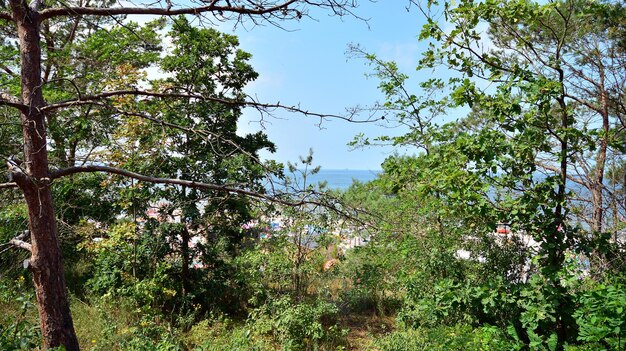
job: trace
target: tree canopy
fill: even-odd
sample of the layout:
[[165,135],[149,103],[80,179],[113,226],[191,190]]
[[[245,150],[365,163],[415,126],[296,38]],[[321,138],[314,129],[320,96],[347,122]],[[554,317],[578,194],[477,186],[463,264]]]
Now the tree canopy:
[[[310,155],[288,166],[258,157],[261,151],[275,151],[276,145],[262,132],[243,134],[236,127],[246,107],[266,115],[279,108],[309,116],[356,121],[358,108],[346,115],[311,112],[296,105],[257,101],[243,90],[259,76],[235,36],[218,32],[215,23],[284,25],[285,21],[306,19],[314,8],[333,15],[358,17],[356,0],[226,0],[142,3],[33,1],[10,0],[0,3],[0,154],[6,161],[6,182],[0,184],[0,310],[10,310],[15,320],[0,319],[0,348],[34,348],[40,332],[44,348],[78,349],[88,322],[75,328],[69,295],[85,299],[78,311],[98,311],[92,320],[109,325],[89,333],[106,337],[92,342],[95,349],[340,349],[357,345],[359,338],[380,338],[354,348],[482,350],[536,349],[540,350],[621,349],[626,328],[624,234],[626,210],[625,105],[626,80],[625,5],[611,1],[562,0],[545,2],[500,0],[443,2],[410,0],[408,8],[426,18],[417,38],[428,45],[417,64],[417,78],[355,44],[350,53],[367,61],[385,100],[372,105],[364,121],[375,121],[379,113],[403,128],[399,135],[358,135],[351,146],[383,144],[410,148],[415,154],[391,155],[374,181],[337,192],[308,182],[308,174],[319,172]],[[34,292],[40,327],[28,326],[29,292]],[[35,290],[26,289],[20,267],[28,268]],[[129,20],[140,14],[153,16],[143,25]],[[369,330],[350,330],[365,320]]]
[[[150,182],[267,198],[255,182],[265,168],[254,156],[259,149],[272,146],[262,134],[238,137],[235,130],[241,107],[249,105],[262,110],[281,106],[246,100],[241,88],[257,76],[246,62],[250,55],[237,50],[235,37],[219,35],[216,31],[193,29],[184,18],[173,19],[171,37],[174,47],[167,57],[160,57],[164,49],[158,33],[166,24],[165,16],[193,15],[209,24],[213,21],[228,21],[278,24],[284,20],[297,20],[307,16],[310,8],[320,8],[337,15],[350,14],[355,3],[343,0],[305,1],[219,1],[176,4],[170,1],[140,5],[105,2],[29,2],[15,0],[0,3],[0,25],[3,31],[0,82],[0,104],[4,109],[6,142],[2,147],[2,154],[7,159],[9,182],[2,184],[2,188],[20,188],[26,201],[31,242],[30,266],[36,289],[45,348],[63,345],[69,350],[78,349],[67,298],[52,189],[63,178],[75,179],[78,173],[108,173]],[[156,15],[164,18],[141,27],[123,19],[129,15]],[[159,66],[169,78],[155,80],[147,76],[146,68]],[[141,158],[150,154],[152,162],[144,163]],[[291,110],[309,113],[294,107],[287,107]]]

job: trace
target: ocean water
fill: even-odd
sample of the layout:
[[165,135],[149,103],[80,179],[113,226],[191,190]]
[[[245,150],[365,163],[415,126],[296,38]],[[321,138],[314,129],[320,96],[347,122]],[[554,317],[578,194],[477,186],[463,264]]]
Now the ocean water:
[[[322,169],[317,173],[312,175],[308,175],[306,180],[308,184],[316,184],[320,182],[327,182],[327,187],[333,189],[346,190],[353,182],[353,180],[357,180],[361,182],[367,182],[375,179],[381,171],[367,170],[352,170],[346,169],[340,170],[326,169]],[[302,185],[303,178],[297,177],[297,181]],[[292,176],[286,172],[287,175]]]

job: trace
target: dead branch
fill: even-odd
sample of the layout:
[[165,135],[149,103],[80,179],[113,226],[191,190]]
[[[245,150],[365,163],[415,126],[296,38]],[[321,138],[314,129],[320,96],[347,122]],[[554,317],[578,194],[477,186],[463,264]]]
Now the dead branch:
[[32,248],[31,244],[14,238],[8,242],[16,247],[21,248],[30,252],[32,252]]
[[[555,166],[540,162],[535,162],[536,165],[542,169],[560,174],[560,169]],[[589,188],[590,185],[585,181],[576,177],[571,176],[573,175],[568,174],[566,178],[570,181],[574,182],[583,186],[587,188]]]
[[0,106],[5,105],[3,106],[8,106],[16,108],[20,110],[21,111],[27,111],[28,107],[28,106],[22,103],[22,101],[13,95],[6,92],[0,91]]
[[32,252],[32,246],[31,244],[23,241],[27,239],[31,232],[27,230],[22,233],[9,241],[9,244],[11,244],[16,247],[24,249],[28,251]]
[[15,183],[13,182],[10,182],[6,183],[0,183],[0,189],[11,188],[16,188],[19,186]]
[[150,4],[144,7],[119,7],[107,8],[83,6],[67,6],[46,9],[40,12],[42,20],[63,16],[79,16],[83,15],[100,16],[129,15],[159,15],[163,16],[190,15],[202,16],[208,13],[214,14],[218,20],[222,21],[232,18],[241,21],[245,15],[256,25],[262,20],[273,25],[279,25],[276,20],[299,20],[305,17],[309,17],[307,7],[327,8],[332,15],[343,16],[349,15],[362,20],[367,20],[355,14],[352,10],[358,6],[356,0],[286,0],[264,1],[237,0],[225,1],[225,5],[217,5],[224,2],[217,0],[196,2],[196,5],[176,6],[169,0],[165,0],[165,4],[159,1]]

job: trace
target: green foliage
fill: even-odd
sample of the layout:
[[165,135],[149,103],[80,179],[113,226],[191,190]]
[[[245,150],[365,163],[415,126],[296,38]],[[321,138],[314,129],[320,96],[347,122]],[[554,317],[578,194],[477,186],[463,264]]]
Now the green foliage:
[[[563,349],[566,343],[575,343],[579,327],[573,317],[577,286],[568,256],[591,255],[590,264],[598,266],[599,278],[607,272],[605,262],[622,262],[616,250],[602,251],[599,231],[610,226],[615,232],[621,225],[607,214],[620,212],[620,197],[596,191],[606,186],[602,179],[607,168],[607,155],[613,153],[612,165],[618,165],[624,157],[619,147],[610,147],[615,125],[624,118],[606,103],[601,123],[589,122],[602,114],[596,101],[614,86],[614,101],[623,101],[623,83],[595,82],[609,72],[623,77],[623,70],[612,64],[625,58],[617,40],[608,34],[620,25],[606,23],[604,19],[624,9],[609,2],[557,1],[547,3],[499,0],[479,2],[463,0],[459,2],[415,2],[427,19],[419,38],[429,45],[416,69],[429,75],[433,70],[448,69],[445,77],[421,80],[419,94],[412,93],[409,76],[401,72],[395,63],[384,61],[356,47],[351,51],[373,65],[373,75],[380,79],[388,116],[409,129],[401,136],[379,136],[375,142],[416,147],[422,152],[412,157],[391,156],[383,166],[385,172],[376,183],[391,198],[390,205],[371,204],[382,220],[392,222],[390,233],[419,237],[424,242],[413,246],[413,251],[430,259],[407,261],[406,299],[398,318],[411,327],[463,324],[513,327],[516,336],[531,348]],[[511,231],[527,241],[531,236],[537,246],[492,237],[497,222],[511,223]],[[367,136],[360,135],[353,145],[371,145]],[[591,211],[577,203],[582,198],[591,201]],[[462,250],[470,257],[462,262],[455,256]],[[409,216],[414,223],[404,223],[396,217]],[[594,165],[582,171],[580,161]],[[612,211],[600,208],[611,201]]]
[[[86,280],[89,290],[71,289],[88,298],[79,315],[83,347],[100,350],[339,350],[349,347],[349,331],[342,326],[344,314],[396,315],[399,328],[374,343],[379,350],[587,350],[623,348],[626,296],[623,285],[623,247],[616,241],[624,226],[619,216],[624,189],[623,82],[623,6],[614,3],[565,0],[542,3],[501,0],[444,2],[428,1],[420,6],[427,19],[419,37],[430,45],[418,64],[421,73],[449,67],[453,72],[419,82],[420,94],[409,92],[410,77],[393,62],[386,62],[355,47],[352,52],[370,62],[386,101],[380,106],[407,131],[399,136],[357,136],[351,146],[384,144],[417,147],[416,156],[389,156],[377,181],[353,185],[338,204],[334,198],[311,197],[325,192],[325,186],[308,183],[307,175],[319,171],[310,155],[287,167],[293,178],[284,177],[282,164],[259,161],[259,151],[276,149],[264,133],[238,135],[236,126],[243,112],[246,85],[258,77],[235,36],[193,26],[187,17],[171,18],[171,30],[163,37],[166,21],[110,26],[117,18],[64,21],[49,20],[42,29],[45,101],[53,104],[76,98],[83,100],[65,109],[47,111],[51,170],[75,166],[83,161],[108,164],[157,177],[178,177],[265,193],[263,177],[271,173],[285,180],[284,200],[316,201],[359,215],[359,224],[342,231],[343,219],[316,206],[256,208],[249,199],[235,194],[144,184],[104,175],[80,174],[52,183],[67,271],[76,287]],[[26,254],[4,249],[7,241],[26,228],[26,211],[13,193],[1,193],[0,216],[1,259],[0,302],[8,313],[0,319],[0,349],[29,349],[39,345],[39,331],[31,320],[33,296],[4,282],[23,274],[16,269]],[[17,115],[6,114],[0,117],[0,155],[20,154]],[[18,50],[9,34],[0,46],[0,65],[16,71]],[[338,236],[356,233],[369,237],[368,246],[339,253]],[[114,95],[90,106],[82,98],[105,91],[149,88],[152,94]],[[265,219],[278,214],[287,222],[283,231],[262,232]],[[0,83],[7,92],[19,92],[19,79],[1,73]],[[498,223],[507,222],[518,236],[495,237],[493,231]],[[597,215],[582,205],[597,188],[591,206],[606,212]],[[167,73],[160,79],[148,80],[147,67]],[[337,268],[324,272],[325,260],[340,259]],[[429,14],[435,9],[444,15],[445,25]],[[612,283],[597,284],[611,274],[618,276]],[[163,39],[169,39],[171,50],[163,54]],[[585,256],[591,271],[582,271]],[[531,237],[538,245],[525,244]]]
[[[138,327],[131,328],[125,332],[123,337],[117,340],[119,349],[126,351],[180,351],[184,350],[179,340],[174,337],[168,329],[158,325],[149,325],[146,322]],[[110,348],[102,348],[102,350],[106,350]]]
[[173,283],[173,272],[171,263],[160,259],[169,253],[171,249],[163,237],[154,236],[148,227],[140,233],[135,233],[134,223],[127,222],[111,227],[108,237],[98,242],[90,243],[88,249],[95,259],[93,266],[93,277],[88,281],[88,285],[94,293],[126,297],[131,298],[138,307],[153,308],[164,308],[172,305],[177,293],[176,287]]
[[583,291],[580,295],[577,300],[579,306],[574,314],[579,328],[578,340],[586,342],[595,342],[604,344],[610,349],[622,349],[626,343],[624,339],[626,324],[626,291],[623,285],[619,283],[612,284],[598,284],[588,291]]
[[26,314],[33,311],[35,307],[33,303],[33,294],[24,287],[24,277],[20,276],[15,282],[11,284],[6,280],[0,280],[0,309],[3,313],[0,319],[0,349],[5,350],[32,350],[40,344],[41,340],[41,334],[38,325]]
[[346,254],[346,259],[342,262],[341,275],[351,282],[352,286],[344,290],[340,300],[345,302],[352,313],[360,313],[372,311],[380,315],[386,315],[390,313],[395,309],[398,297],[393,295],[391,292],[396,285],[397,281],[384,260],[389,257],[382,257],[378,247],[368,246],[370,247],[355,248]]
[[[199,91],[212,92],[222,89],[226,92],[232,92],[236,97],[247,83],[257,78],[258,75],[247,62],[251,58],[250,54],[238,49],[239,42],[236,36],[223,34],[211,28],[201,29],[192,26],[184,16],[175,19],[170,34],[173,38],[174,48],[169,56],[164,58],[160,66],[167,72],[171,72],[177,74],[173,79],[184,86],[195,85]],[[202,77],[212,77],[216,79],[203,80]]]
[[251,337],[250,330],[243,328],[238,328],[220,335],[216,338],[211,338],[200,346],[193,350],[202,351],[265,351],[274,350],[273,346],[268,342],[260,341]]
[[132,298],[118,297],[107,295],[101,298],[94,298],[90,303],[78,302],[74,304],[73,309],[76,313],[77,334],[84,349],[98,351],[103,350],[172,351],[185,349],[182,336],[182,330],[163,318],[158,309],[152,309],[148,306],[138,306]]
[[282,345],[282,350],[289,351],[294,350],[333,350],[344,343],[345,332],[337,324],[337,315],[338,311],[337,306],[319,299],[312,302],[294,302],[289,296],[284,296],[269,301],[264,305],[253,311],[250,318],[253,322],[255,330],[261,334],[272,336],[275,341]]
[[12,199],[7,199],[4,205],[0,206],[0,272],[0,279],[15,279],[23,274],[23,268],[22,263],[28,256],[26,252],[20,249],[14,248],[7,242],[20,234],[22,234],[27,227],[27,211],[24,204],[13,203]]
[[[166,78],[150,81],[154,89],[174,94],[195,94],[203,98],[185,99],[148,99],[131,108],[152,111],[165,123],[178,127],[154,129],[145,119],[133,118],[115,130],[116,137],[125,143],[113,147],[110,157],[127,169],[149,174],[183,178],[220,185],[235,184],[250,191],[261,193],[265,191],[261,181],[275,166],[259,164],[257,153],[264,149],[272,151],[274,146],[263,133],[237,135],[237,122],[242,114],[242,105],[234,102],[244,99],[243,88],[258,76],[249,63],[250,55],[239,49],[237,38],[211,29],[195,27],[184,17],[174,19],[168,35],[172,42],[172,48],[159,63],[160,70],[168,74]],[[150,222],[149,235],[144,230],[146,246],[150,235],[156,235],[155,245],[166,250],[152,253],[170,258],[169,268],[163,268],[167,277],[166,289],[177,292],[177,296],[185,300],[182,304],[186,309],[193,303],[201,305],[207,311],[217,308],[229,313],[243,313],[248,296],[247,281],[236,273],[236,258],[250,241],[250,233],[241,227],[252,220],[253,202],[246,197],[230,193],[221,193],[184,187],[167,187],[127,183],[121,194],[123,209],[140,220]],[[148,260],[137,262],[143,269],[154,272],[157,266]],[[157,221],[144,214],[146,210],[157,211]],[[137,250],[144,252],[148,248],[135,245]],[[234,103],[224,104],[223,99],[231,99]],[[137,273],[138,278],[143,279],[144,275]]]
[[219,318],[205,319],[194,325],[188,334],[187,339],[191,345],[199,345],[193,350],[202,351],[228,351],[232,350],[239,351],[260,351],[273,349],[271,343],[259,337],[255,337],[248,325],[237,325],[227,318],[221,317]]
[[452,350],[465,351],[502,351],[519,350],[523,349],[523,345],[513,340],[498,328],[488,325],[478,328],[474,328],[467,325],[461,324],[447,327],[446,326],[424,329],[411,329],[404,331],[396,331],[377,341],[375,346],[382,351]]

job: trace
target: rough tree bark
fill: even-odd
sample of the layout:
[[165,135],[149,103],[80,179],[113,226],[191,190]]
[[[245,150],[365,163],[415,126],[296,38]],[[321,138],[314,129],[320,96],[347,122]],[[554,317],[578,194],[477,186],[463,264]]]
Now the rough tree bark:
[[602,118],[602,130],[603,134],[599,142],[595,165],[595,170],[593,178],[593,183],[591,191],[592,195],[593,212],[592,219],[592,229],[597,232],[602,232],[603,228],[604,212],[603,189],[604,191],[604,176],[606,165],[608,146],[608,141],[610,130],[609,110],[607,93],[605,89],[605,73],[601,61],[598,65],[600,79],[598,86],[600,95],[599,100],[599,111]]
[[40,32],[41,21],[36,9],[32,9],[20,0],[11,0],[10,4],[17,29],[20,47],[22,103],[27,107],[21,110],[21,119],[24,144],[23,149],[24,160],[20,165],[13,163],[9,165],[13,179],[22,191],[27,205],[32,252],[30,264],[37,299],[41,330],[45,348],[55,347],[63,345],[68,351],[79,350],[70,310],[58,237],[54,209],[50,187],[45,120],[45,114],[41,111],[45,104],[42,94]]

